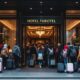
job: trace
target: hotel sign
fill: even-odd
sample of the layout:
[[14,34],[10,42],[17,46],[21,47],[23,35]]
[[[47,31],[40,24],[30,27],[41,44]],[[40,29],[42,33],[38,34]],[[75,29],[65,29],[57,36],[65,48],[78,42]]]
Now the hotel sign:
[[54,19],[27,19],[27,23],[56,23],[56,20]]
[[28,24],[61,24],[61,20],[59,16],[59,18],[57,17],[58,18],[54,17],[42,17],[44,18],[36,17],[26,17],[25,19],[25,23]]

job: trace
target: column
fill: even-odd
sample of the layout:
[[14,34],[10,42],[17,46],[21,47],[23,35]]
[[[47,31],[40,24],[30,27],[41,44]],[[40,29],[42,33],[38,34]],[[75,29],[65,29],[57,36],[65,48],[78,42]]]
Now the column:
[[20,62],[22,66],[23,63],[23,31],[22,20],[22,16],[21,11],[18,7],[17,12],[17,18],[16,22],[17,20],[16,25],[17,25],[16,28],[16,43],[20,46],[21,52],[22,59],[21,57]]
[[61,14],[61,21],[62,19],[61,26],[61,44],[64,46],[66,42],[66,17],[65,10],[63,10]]

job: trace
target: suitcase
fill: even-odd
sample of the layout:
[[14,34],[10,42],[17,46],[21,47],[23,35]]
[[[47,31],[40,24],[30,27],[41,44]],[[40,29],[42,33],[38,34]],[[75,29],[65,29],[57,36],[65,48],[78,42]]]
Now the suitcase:
[[57,66],[57,71],[60,72],[64,72],[65,69],[64,64],[65,63],[58,63]]
[[14,63],[13,59],[9,58],[7,60],[6,69],[13,69]]
[[74,72],[74,68],[73,63],[67,63],[66,68],[67,72],[71,72],[70,73]]
[[3,67],[2,62],[3,64],[3,60],[0,56],[0,72],[4,71],[3,70]]
[[76,62],[72,63],[74,64],[74,71],[77,72],[78,70],[78,63]]
[[34,61],[35,60],[31,59],[29,61],[29,66],[32,67],[34,66]]
[[48,65],[51,66],[55,66],[56,62],[55,64],[55,59],[49,59],[48,61]]

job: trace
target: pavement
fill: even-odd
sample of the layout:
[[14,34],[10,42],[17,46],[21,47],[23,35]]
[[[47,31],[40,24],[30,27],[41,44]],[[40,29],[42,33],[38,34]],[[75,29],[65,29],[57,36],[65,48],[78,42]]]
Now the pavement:
[[76,73],[59,73],[54,69],[50,68],[52,69],[46,68],[40,68],[42,69],[38,68],[34,69],[36,68],[24,68],[22,69],[10,70],[6,70],[1,73],[0,74],[0,80],[80,80],[80,73],[74,72]]

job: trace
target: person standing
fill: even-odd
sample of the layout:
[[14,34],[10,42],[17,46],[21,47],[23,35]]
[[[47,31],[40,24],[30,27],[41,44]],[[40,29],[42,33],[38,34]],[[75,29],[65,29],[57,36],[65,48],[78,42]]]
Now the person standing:
[[33,43],[30,47],[30,60],[32,58],[34,62],[35,65],[36,62],[36,53],[37,55],[36,47]]
[[6,69],[7,60],[8,56],[8,45],[6,44],[4,44],[2,50],[1,49],[1,54],[3,61],[3,69]]
[[[61,57],[61,53],[63,49],[62,45],[59,43],[58,42],[57,47],[55,50],[55,56],[56,62],[57,64],[60,60],[62,56]],[[61,61],[62,61],[62,60],[61,59]]]
[[15,44],[12,50],[12,53],[14,58],[15,66],[15,68],[19,68],[19,64],[21,56],[21,51],[19,45],[16,44],[16,46]]
[[69,50],[67,43],[66,46],[65,44],[62,52],[63,60],[64,60],[65,72],[67,71],[66,68],[68,60],[68,48]]
[[47,64],[48,60],[48,53],[49,43],[45,43],[44,48],[44,63],[45,67],[48,66],[48,62]]
[[43,46],[40,46],[37,51],[37,53],[38,59],[37,57],[38,61],[39,67],[42,68],[44,58],[43,60],[44,52],[44,51],[42,47]]

